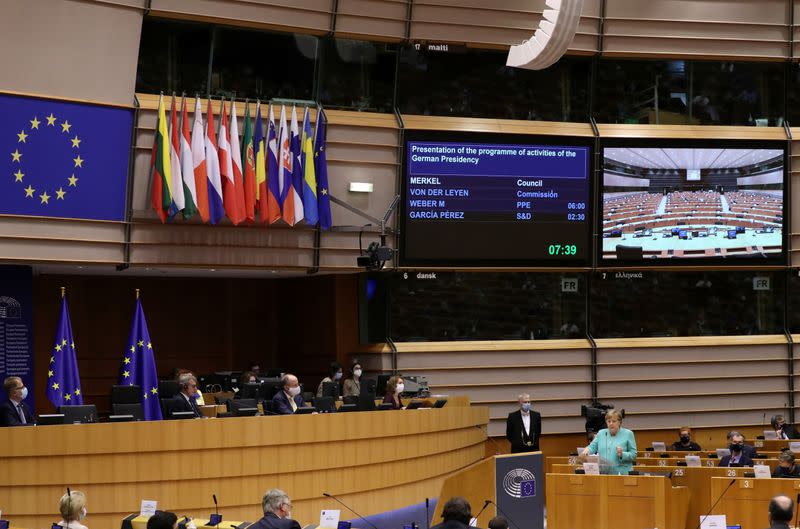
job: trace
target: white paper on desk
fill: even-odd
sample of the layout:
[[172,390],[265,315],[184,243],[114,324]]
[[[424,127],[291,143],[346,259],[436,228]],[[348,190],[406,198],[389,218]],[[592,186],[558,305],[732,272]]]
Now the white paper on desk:
[[754,468],[754,473],[756,478],[767,478],[767,479],[771,478],[771,471],[769,465],[760,465],[756,464],[753,468]]
[[726,448],[716,448],[716,453],[719,459],[721,459],[726,456],[730,456],[731,454],[730,450]]
[[726,515],[709,515],[704,517],[700,516],[701,522],[700,529],[726,529],[727,525],[726,519]]
[[340,510],[321,510],[320,517],[319,528],[332,529],[337,529],[340,517]]
[[666,443],[664,442],[654,442],[653,441],[652,446],[655,452],[665,452],[666,450]]
[[700,467],[701,465],[700,457],[696,455],[688,455],[684,457],[687,464],[687,467]]
[[773,430],[765,430],[763,431],[764,439],[767,440],[777,440],[777,432]]
[[600,475],[600,468],[599,463],[595,462],[583,462],[583,468],[586,475]]
[[151,500],[142,500],[141,503],[140,515],[144,517],[150,517],[154,515],[157,509],[157,501]]
[[789,444],[789,448],[791,452],[796,453],[800,453],[800,442],[790,442]]

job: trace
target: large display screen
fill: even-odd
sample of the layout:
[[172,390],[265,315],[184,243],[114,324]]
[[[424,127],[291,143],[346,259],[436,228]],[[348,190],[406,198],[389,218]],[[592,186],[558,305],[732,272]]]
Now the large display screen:
[[745,260],[781,264],[785,259],[784,193],[785,183],[785,151],[783,143],[749,143],[655,144],[640,141],[636,143],[606,144],[603,148],[602,228],[601,263],[667,264],[688,260],[703,262],[735,262]]
[[402,219],[400,257],[400,265],[462,266],[466,265],[525,266],[576,265],[587,263],[591,254],[589,238],[591,219],[590,168],[591,152],[589,139],[563,139],[557,144],[540,137],[509,135],[487,135],[409,131],[406,136],[401,215]]

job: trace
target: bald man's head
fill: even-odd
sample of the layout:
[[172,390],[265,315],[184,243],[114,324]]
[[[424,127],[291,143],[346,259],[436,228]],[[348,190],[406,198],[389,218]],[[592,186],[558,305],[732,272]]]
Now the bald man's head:
[[769,505],[769,513],[770,525],[774,522],[790,522],[793,515],[794,505],[792,499],[784,495],[780,495],[772,498]]

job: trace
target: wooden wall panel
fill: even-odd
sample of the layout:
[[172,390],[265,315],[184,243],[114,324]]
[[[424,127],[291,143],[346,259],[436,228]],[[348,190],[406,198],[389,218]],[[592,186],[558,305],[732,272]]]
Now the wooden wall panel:
[[410,0],[340,0],[337,7],[336,24],[335,33],[340,36],[352,36],[356,38],[374,40],[399,42],[405,38],[408,10]]

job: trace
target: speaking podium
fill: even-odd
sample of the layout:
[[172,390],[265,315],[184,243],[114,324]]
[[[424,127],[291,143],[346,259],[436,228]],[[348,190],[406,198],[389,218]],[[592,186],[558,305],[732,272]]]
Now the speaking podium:
[[541,452],[531,452],[522,454],[497,455],[473,464],[446,478],[442,486],[431,525],[440,523],[443,506],[448,499],[455,496],[462,496],[469,501],[474,517],[483,508],[487,500],[494,502],[500,510],[493,505],[488,505],[478,517],[477,527],[486,528],[490,519],[499,514],[507,517],[512,527],[519,529],[544,529],[543,458]]
[[552,473],[547,475],[546,488],[548,511],[548,529],[581,529],[585,528],[608,529],[637,529],[648,528],[671,529],[684,529],[689,502],[689,490],[685,487],[673,487],[669,479],[663,476],[584,475]]

